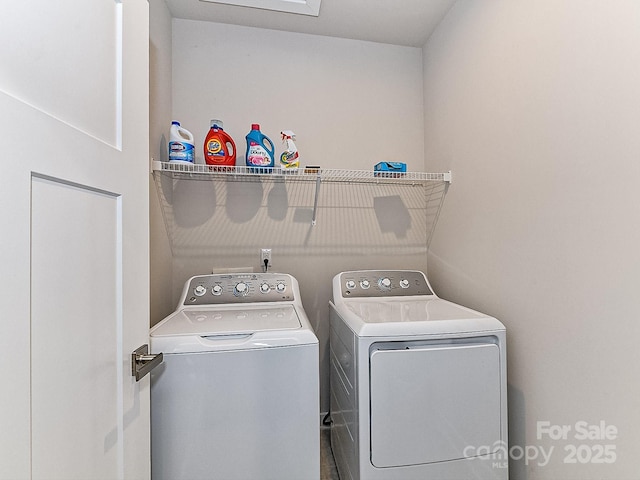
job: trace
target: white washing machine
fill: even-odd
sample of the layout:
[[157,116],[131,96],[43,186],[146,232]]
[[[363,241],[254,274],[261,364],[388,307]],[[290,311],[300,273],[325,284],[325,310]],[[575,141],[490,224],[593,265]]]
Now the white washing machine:
[[164,363],[152,371],[151,388],[152,475],[153,480],[246,479],[320,479],[319,418],[319,358],[318,341],[301,304],[298,282],[291,275],[274,273],[195,276],[186,282],[177,310],[150,330],[150,353],[164,352]]
[[353,271],[338,274],[333,281],[333,301],[330,305],[331,418],[331,444],[341,480],[396,480],[411,479],[432,480],[508,479],[507,436],[506,329],[497,319],[438,298],[433,292],[425,275],[417,271]]

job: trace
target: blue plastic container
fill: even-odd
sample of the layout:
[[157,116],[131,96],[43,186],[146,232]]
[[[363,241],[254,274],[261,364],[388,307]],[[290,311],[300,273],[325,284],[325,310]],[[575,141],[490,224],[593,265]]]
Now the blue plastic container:
[[273,168],[275,159],[275,148],[273,142],[265,135],[260,130],[260,124],[252,124],[252,129],[246,136],[247,149],[246,152],[246,165],[249,167]]

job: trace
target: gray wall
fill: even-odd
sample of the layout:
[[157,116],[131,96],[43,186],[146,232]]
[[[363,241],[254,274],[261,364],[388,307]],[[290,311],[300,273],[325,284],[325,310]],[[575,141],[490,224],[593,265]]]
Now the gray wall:
[[[149,121],[150,137],[150,156],[157,160],[168,161],[167,145],[168,127],[172,119],[171,105],[172,89],[171,73],[172,63],[172,19],[164,0],[150,0],[149,17],[149,71],[150,117]],[[158,194],[152,176],[150,176],[150,290],[150,307],[151,325],[155,324],[175,309],[175,303],[171,295],[173,282],[172,273],[172,258],[169,240],[163,220]]]
[[[507,325],[509,357],[510,446],[553,450],[549,463],[512,461],[511,479],[638,479],[637,453],[640,449],[640,385],[637,371],[640,364],[639,333],[640,201],[640,3],[627,0],[612,2],[577,0],[550,1],[499,0],[493,1],[458,1],[424,47],[425,129],[425,154],[428,170],[454,170],[455,180],[444,205],[429,255],[429,275],[440,295],[497,316]],[[576,422],[599,425],[601,421],[618,429],[609,439],[585,440],[576,437]],[[571,426],[566,439],[553,439],[537,432],[538,422]],[[598,445],[613,445],[612,463],[597,463]],[[571,463],[571,445],[582,446],[585,463]]]

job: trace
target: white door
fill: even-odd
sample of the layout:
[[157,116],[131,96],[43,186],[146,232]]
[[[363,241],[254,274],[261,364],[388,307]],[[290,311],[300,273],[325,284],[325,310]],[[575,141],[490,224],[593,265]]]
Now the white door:
[[109,479],[149,477],[149,376],[138,382],[131,375],[130,352],[148,341],[149,282],[148,260],[148,0],[29,0],[3,3],[0,38],[0,222],[2,234],[0,289],[1,303],[0,332],[0,479]]

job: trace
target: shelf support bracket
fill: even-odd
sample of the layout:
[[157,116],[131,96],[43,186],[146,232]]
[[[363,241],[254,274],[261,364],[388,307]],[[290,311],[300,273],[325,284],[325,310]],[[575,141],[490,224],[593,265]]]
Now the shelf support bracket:
[[316,224],[317,209],[319,193],[320,189],[321,179],[321,177],[319,173],[316,178],[316,183],[315,194],[313,211],[312,218],[312,226],[315,226]]

